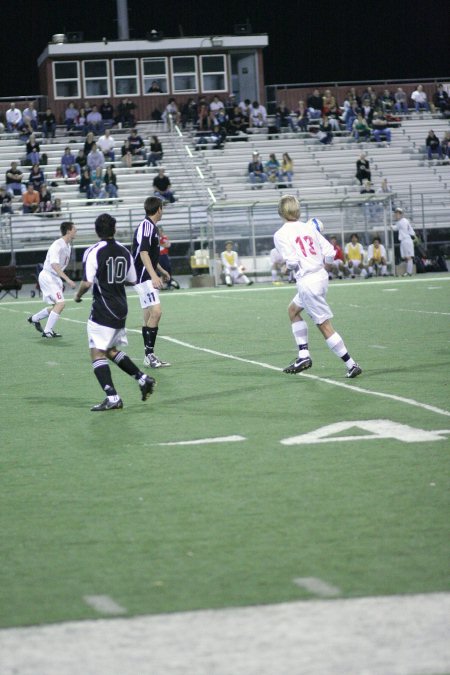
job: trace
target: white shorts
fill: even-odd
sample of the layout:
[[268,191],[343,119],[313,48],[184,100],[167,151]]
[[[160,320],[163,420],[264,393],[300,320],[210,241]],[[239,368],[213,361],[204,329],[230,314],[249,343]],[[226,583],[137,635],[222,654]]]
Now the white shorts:
[[44,302],[51,304],[55,304],[60,302],[64,302],[63,285],[61,278],[53,275],[49,272],[42,270],[39,275],[38,280],[39,286],[42,293]]
[[402,258],[413,258],[414,256],[414,244],[412,239],[410,238],[400,241],[400,253]]
[[326,295],[328,288],[328,275],[326,271],[322,269],[320,272],[305,276],[297,280],[297,285],[298,293],[292,300],[299,308],[304,308],[316,324],[320,324],[333,317],[331,310],[326,301]]
[[96,323],[91,320],[88,320],[87,325],[87,329],[89,348],[95,348],[104,351],[117,346],[122,345],[126,346],[128,344],[125,327],[118,329],[105,326]]
[[159,290],[154,288],[152,281],[148,280],[141,283],[135,285],[134,287],[138,294],[140,299],[141,308],[144,309],[156,305],[160,304],[159,295]]

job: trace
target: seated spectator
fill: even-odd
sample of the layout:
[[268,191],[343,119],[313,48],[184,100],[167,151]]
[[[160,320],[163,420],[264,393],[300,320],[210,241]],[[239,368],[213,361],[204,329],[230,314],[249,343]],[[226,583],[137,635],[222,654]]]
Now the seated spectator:
[[118,104],[117,111],[116,122],[125,128],[129,128],[134,126],[135,122],[134,110],[137,108],[136,104],[128,98],[126,97]]
[[87,121],[86,112],[84,108],[80,108],[75,118],[71,129],[77,131],[81,132],[83,135],[86,134],[87,128]]
[[368,277],[372,277],[379,269],[382,276],[388,276],[387,269],[387,256],[385,248],[382,244],[380,238],[377,236],[372,239],[372,244],[369,245],[367,253],[368,265]]
[[215,114],[221,109],[224,109],[224,104],[219,98],[217,95],[215,95],[209,105],[209,108],[212,113]]
[[231,113],[230,118],[228,124],[228,133],[231,135],[236,135],[240,133],[245,133],[247,129],[247,119],[243,114],[239,106],[237,104]]
[[304,100],[299,100],[299,107],[295,113],[296,117],[295,124],[296,129],[301,132],[307,132],[310,119],[309,112],[305,104]]
[[371,86],[368,86],[362,95],[361,100],[361,104],[363,107],[366,106],[373,108],[376,106],[377,96],[375,92]]
[[114,122],[114,114],[113,107],[109,99],[105,99],[100,107],[100,113],[102,118],[103,124],[105,129],[113,126]]
[[361,274],[362,277],[366,277],[367,273],[364,266],[364,250],[361,244],[360,245],[358,235],[355,233],[351,235],[351,240],[345,247],[345,251],[346,269],[350,272],[351,278],[355,278],[356,274]]
[[76,165],[77,163],[80,168],[81,172],[86,165],[87,163],[87,158],[85,154],[84,149],[80,149],[76,157],[76,161],[75,163]]
[[137,129],[132,129],[130,134],[128,138],[129,142],[130,151],[132,155],[133,159],[137,159],[141,158],[146,162],[146,154],[145,145],[142,137],[138,134]]
[[362,187],[360,191],[361,194],[373,194],[376,192],[375,191],[372,184],[370,180],[366,179],[363,183]]
[[362,186],[364,180],[371,180],[371,176],[370,165],[365,153],[361,153],[360,157],[356,163],[356,177]]
[[102,136],[99,137],[97,141],[97,145],[104,155],[105,159],[110,160],[113,162],[115,161],[115,156],[114,147],[115,143],[114,139],[111,135],[110,129],[107,128]]
[[38,127],[38,114],[35,108],[33,102],[29,102],[28,106],[23,110],[22,116],[23,124],[31,128],[32,131],[37,131]]
[[357,102],[354,99],[347,108],[344,113],[342,118],[348,132],[352,132],[354,123],[357,118],[358,114],[362,114],[361,108],[359,107]]
[[370,140],[371,131],[366,119],[365,120],[361,113],[358,113],[356,118],[353,123],[352,128],[352,132],[357,142],[359,142],[362,140]]
[[10,214],[13,212],[12,207],[12,196],[8,193],[4,187],[0,187],[0,214]]
[[225,128],[215,124],[211,132],[210,136],[210,140],[213,145],[213,149],[218,149],[223,148],[224,144],[226,140],[226,132]]
[[368,125],[371,125],[374,113],[374,108],[370,105],[367,102],[367,98],[363,103],[362,107],[361,108],[361,113],[364,119],[367,121]]
[[197,120],[197,126],[199,130],[205,130],[210,129],[211,125],[211,118],[209,112],[209,107],[207,103],[205,98],[201,97],[199,100],[197,108],[198,119]]
[[345,259],[344,252],[337,242],[337,238],[334,236],[330,236],[330,242],[334,249],[334,259],[333,263],[331,263],[329,271],[329,279],[331,280],[335,274],[339,279],[343,279],[345,272],[346,274]]
[[401,87],[398,87],[396,92],[394,96],[395,102],[394,106],[397,113],[407,114],[408,112],[407,96]]
[[[446,131],[448,132],[445,132],[444,137],[441,144],[443,156],[448,158],[449,160],[450,158],[450,131]],[[444,162],[447,163],[449,162]]]
[[382,94],[379,98],[379,104],[382,111],[386,114],[391,114],[394,110],[395,102],[395,98],[391,93],[389,89],[385,89]]
[[22,195],[23,209],[23,214],[33,213],[38,210],[40,199],[39,192],[35,190],[32,183],[28,183],[26,190]]
[[276,107],[275,120],[275,125],[278,133],[283,128],[289,128],[293,131],[295,131],[294,123],[291,117],[291,111],[286,105],[284,101],[281,101],[279,105]]
[[176,200],[172,190],[171,189],[171,183],[169,177],[165,175],[165,170],[162,168],[160,168],[158,173],[153,180],[153,184],[155,196],[159,197],[165,201],[168,201],[173,204]]
[[80,170],[78,166],[76,164],[72,164],[67,168],[67,172],[65,180],[66,185],[67,184],[73,184],[77,183],[80,179]]
[[118,196],[117,178],[115,174],[111,165],[108,165],[105,172],[103,180],[104,180],[105,188],[107,193],[109,197],[113,198],[117,198]]
[[79,192],[86,195],[88,197],[90,193],[90,188],[92,181],[90,171],[88,166],[85,166],[82,172],[80,180],[79,188]]
[[323,100],[318,89],[315,89],[311,95],[307,99],[307,104],[310,120],[319,120],[322,115],[322,106]]
[[103,154],[97,147],[96,143],[94,143],[90,152],[87,157],[87,164],[90,170],[92,178],[101,179],[105,163],[105,159]]
[[97,106],[94,105],[91,111],[86,115],[87,129],[97,134],[102,134],[104,131],[104,127],[103,120],[101,114],[98,110]]
[[249,119],[250,127],[255,127],[259,128],[263,127],[267,125],[267,112],[265,107],[256,100],[254,100],[250,107],[249,114]]
[[181,114],[178,108],[175,98],[171,97],[168,102],[167,106],[162,114],[162,118],[165,124],[170,125],[171,121],[175,124],[179,124],[181,119]]
[[420,112],[422,110],[429,111],[430,109],[426,93],[423,89],[423,85],[418,85],[416,90],[411,94],[411,98],[414,103],[416,112]]
[[266,174],[258,152],[254,151],[252,155],[252,161],[248,165],[248,173],[249,179],[252,184],[252,189],[255,189],[258,183],[260,188],[263,186],[261,185],[267,181],[267,174]]
[[436,91],[433,96],[433,104],[436,109],[440,110],[441,114],[444,116],[447,111],[450,110],[449,97],[442,84],[438,84]]
[[50,138],[54,139],[56,131],[56,118],[54,114],[51,109],[52,108],[47,108],[43,119],[42,126],[42,131],[45,138]]
[[63,155],[61,159],[61,164],[62,176],[67,179],[67,173],[70,166],[76,166],[79,176],[81,170],[80,166],[77,162],[77,158],[75,156],[72,152],[70,147],[66,145]]
[[245,117],[248,121],[249,120],[251,103],[250,99],[246,98],[246,99],[240,102],[239,104],[239,108],[240,108],[242,113]]
[[147,93],[162,93],[161,88],[159,84],[156,80],[153,80],[148,90],[147,89]]
[[215,125],[216,126],[220,127],[220,129],[226,130],[228,123],[229,119],[227,114],[225,113],[225,109],[221,107],[218,111],[213,114],[213,129]]
[[197,105],[194,99],[190,98],[182,107],[181,112],[181,125],[184,130],[188,124],[190,127],[194,126],[197,122],[198,116]]
[[18,131],[22,128],[23,124],[22,119],[22,114],[20,110],[16,107],[14,102],[12,102],[9,109],[6,112],[6,128],[8,132],[13,132]]
[[50,211],[52,207],[52,197],[45,183],[42,183],[39,189],[39,202],[38,213],[46,213]]
[[430,130],[426,138],[426,144],[428,160],[432,160],[433,154],[437,154],[440,161],[443,157],[442,152],[442,148],[439,140],[434,131]]
[[280,180],[287,181],[287,187],[290,188],[292,187],[292,181],[294,169],[293,166],[293,161],[288,153],[283,153],[280,171]]
[[229,117],[233,113],[234,109],[237,104],[236,96],[234,93],[230,93],[224,103],[225,110]]
[[88,193],[88,199],[95,200],[103,200],[107,198],[107,192],[100,178],[95,178],[91,184]]
[[23,179],[23,174],[18,167],[18,162],[12,160],[10,169],[7,170],[5,176],[6,187],[6,191],[13,197],[16,195],[21,195],[25,192],[26,188],[22,181]]
[[330,121],[327,115],[323,115],[319,128],[317,135],[319,142],[325,145],[327,144],[331,144],[333,140],[332,125],[331,127]]
[[374,112],[372,123],[373,135],[376,142],[379,143],[384,139],[389,146],[391,142],[391,131],[388,127],[388,123],[383,113],[379,112]]
[[71,101],[65,111],[65,120],[66,130],[69,131],[75,128],[77,119],[79,115],[79,112],[74,103]]
[[48,212],[48,215],[52,215],[51,216],[56,218],[61,217],[62,206],[61,199],[59,198],[55,198],[55,199],[51,204],[51,206]]
[[88,132],[86,136],[86,137],[83,150],[86,157],[87,157],[93,146],[96,142],[93,132]]
[[45,183],[45,178],[44,173],[39,164],[39,162],[33,165],[29,175],[28,184],[32,184],[35,190],[39,191],[41,185]]
[[131,168],[132,164],[132,159],[133,161],[131,150],[130,143],[128,139],[125,139],[123,144],[121,148],[121,152],[122,162],[127,168]]
[[40,146],[35,137],[33,132],[30,136],[26,145],[26,155],[28,162],[32,165],[37,164],[41,161],[40,150]]
[[338,119],[340,114],[340,110],[335,98],[331,93],[331,90],[327,89],[324,93],[324,95],[322,98],[322,109],[323,115],[327,115],[331,127],[335,132],[340,130]]
[[[390,187],[386,178],[383,178],[379,188],[377,189],[377,193],[380,194],[392,194],[392,188]],[[391,199],[390,205],[393,210],[395,206],[395,205],[393,201]],[[380,204],[381,209],[384,208]]]
[[264,170],[270,183],[278,183],[280,176],[280,164],[276,157],[275,153],[270,153],[269,159],[265,164]]

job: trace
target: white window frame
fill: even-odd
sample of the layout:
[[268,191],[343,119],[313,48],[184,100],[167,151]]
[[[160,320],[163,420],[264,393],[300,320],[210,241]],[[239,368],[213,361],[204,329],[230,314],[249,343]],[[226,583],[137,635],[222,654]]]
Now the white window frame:
[[[52,63],[54,96],[55,100],[72,100],[81,98],[82,86],[80,75],[80,62],[76,60],[65,60],[63,61],[55,61]],[[77,72],[77,77],[76,79],[78,87],[78,94],[75,96],[58,96],[57,91],[57,83],[62,82],[74,82],[76,78],[56,78],[56,66],[65,63],[76,64]]]
[[[142,81],[142,89],[143,95],[148,96],[167,96],[170,92],[170,80],[168,58],[163,56],[157,57],[145,57],[141,59]],[[165,72],[164,76],[156,76],[145,75],[144,68],[144,64],[149,61],[163,61],[165,68]],[[166,92],[148,92],[145,83],[145,79],[148,78],[153,80],[158,79],[162,79],[162,77],[165,77],[167,90]]]
[[[112,72],[113,92],[113,96],[121,98],[127,97],[135,97],[140,96],[140,81],[139,59],[131,57],[120,58],[112,59]],[[114,64],[120,61],[134,61],[136,65],[136,75],[134,76],[126,75],[128,76],[115,76],[115,68]],[[129,94],[117,93],[116,86],[116,81],[122,79],[128,79],[131,77],[135,77],[136,81],[136,86],[137,90],[135,94]]]
[[[90,59],[82,60],[83,89],[85,98],[96,98],[94,97],[111,98],[111,89],[110,66],[110,61],[107,59]],[[102,62],[106,63],[106,76],[98,78],[90,77],[86,77],[85,70],[85,65],[96,61]],[[106,80],[107,88],[107,93],[97,95],[87,93],[87,82],[91,81],[100,80]]]
[[[178,56],[171,56],[171,77],[172,93],[173,95],[187,93],[199,93],[198,80],[198,66],[197,57],[189,54],[188,55]],[[194,63],[195,71],[186,71],[183,73],[176,73],[174,70],[174,63],[177,59],[181,59],[181,58],[185,59],[186,58],[193,59]],[[194,76],[195,82],[195,89],[185,89],[181,90],[176,88],[175,83],[175,78],[183,75]]]
[[[201,85],[201,89],[202,93],[224,92],[228,91],[227,61],[226,54],[217,53],[219,54],[211,53],[213,54],[208,54],[200,55],[200,67]],[[223,70],[218,71],[204,72],[203,67],[203,59],[209,57],[222,57],[223,61]],[[204,83],[204,77],[211,75],[223,75],[224,79],[224,89],[209,89],[205,88]]]

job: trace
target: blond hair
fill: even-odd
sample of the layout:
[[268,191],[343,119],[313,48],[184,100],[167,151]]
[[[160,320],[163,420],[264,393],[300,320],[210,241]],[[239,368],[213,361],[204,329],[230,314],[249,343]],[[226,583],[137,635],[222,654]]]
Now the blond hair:
[[300,215],[300,205],[298,199],[293,195],[288,195],[283,196],[279,201],[278,212],[283,219],[287,221],[294,221],[299,219]]

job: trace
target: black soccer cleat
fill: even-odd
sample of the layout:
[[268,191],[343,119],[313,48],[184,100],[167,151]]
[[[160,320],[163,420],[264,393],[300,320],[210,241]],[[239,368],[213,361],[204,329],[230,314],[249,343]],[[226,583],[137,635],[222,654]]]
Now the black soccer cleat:
[[42,337],[48,339],[58,338],[62,337],[62,335],[52,330],[48,332],[42,331]]
[[346,374],[346,378],[354,378],[358,376],[362,373],[362,370],[360,366],[356,363],[355,364]]
[[119,397],[119,400],[114,402],[110,401],[109,398],[105,398],[101,403],[96,405],[91,408],[91,411],[104,411],[118,409],[123,409],[123,402]]
[[312,361],[310,357],[303,358],[297,358],[297,360],[282,370],[284,373],[291,374],[295,374],[307,369],[311,368],[312,364]]
[[147,376],[146,375],[145,383],[139,385],[141,392],[142,397],[142,401],[145,401],[153,392],[156,385],[156,382],[154,378]]
[[39,333],[43,333],[43,330],[40,322],[38,321],[33,321],[32,316],[29,316],[27,320],[30,324],[34,326]]

